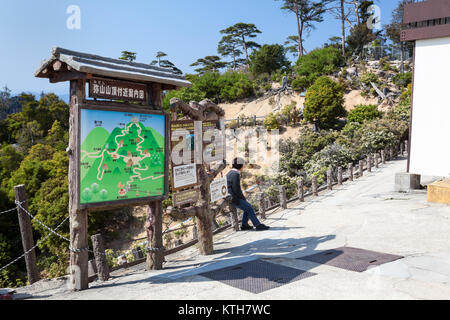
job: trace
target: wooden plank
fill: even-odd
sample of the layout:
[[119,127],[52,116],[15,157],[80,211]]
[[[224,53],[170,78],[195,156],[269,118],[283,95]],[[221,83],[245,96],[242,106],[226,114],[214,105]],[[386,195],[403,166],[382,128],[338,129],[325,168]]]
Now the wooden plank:
[[69,198],[70,230],[70,248],[84,251],[78,252],[70,251],[70,269],[71,285],[73,290],[83,290],[88,289],[89,285],[88,272],[88,251],[85,250],[88,248],[88,210],[80,210],[79,205],[79,194],[80,178],[78,169],[80,156],[80,103],[84,97],[84,93],[82,81],[78,80],[74,80],[70,82],[70,116],[69,121],[70,125],[69,132]]
[[145,84],[126,81],[122,81],[96,77],[89,80],[89,96],[92,98],[97,98],[117,100],[134,101],[144,102],[147,101],[147,88]]
[[50,83],[56,83],[69,81],[76,80],[81,80],[85,78],[85,74],[75,71],[64,71],[60,72],[52,72],[49,78]]

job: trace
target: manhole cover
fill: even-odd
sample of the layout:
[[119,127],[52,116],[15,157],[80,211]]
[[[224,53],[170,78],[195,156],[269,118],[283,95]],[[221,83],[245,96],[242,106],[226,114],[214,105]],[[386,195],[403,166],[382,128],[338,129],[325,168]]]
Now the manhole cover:
[[257,294],[275,288],[316,275],[317,274],[305,271],[284,266],[260,260],[253,261],[230,267],[200,274],[200,275],[223,283],[236,288]]
[[324,264],[352,271],[363,272],[367,270],[371,266],[377,266],[404,258],[401,256],[394,255],[348,247],[342,247],[336,249],[324,251],[310,256],[298,258],[298,260],[304,260],[320,264]]

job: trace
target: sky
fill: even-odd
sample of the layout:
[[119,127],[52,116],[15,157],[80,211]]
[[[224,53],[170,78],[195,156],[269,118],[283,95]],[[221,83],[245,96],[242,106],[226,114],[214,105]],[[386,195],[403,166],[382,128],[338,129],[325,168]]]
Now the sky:
[[[0,87],[8,86],[15,95],[21,92],[53,92],[57,94],[69,94],[69,83],[50,84],[47,79],[34,78],[34,73],[38,68],[41,61],[50,57],[52,47],[57,46],[68,49],[110,57],[118,58],[123,50],[137,52],[137,62],[149,63],[154,60],[157,51],[162,51],[168,54],[168,58],[185,73],[193,73],[195,68],[188,66],[198,59],[210,55],[217,55],[217,45],[222,36],[219,31],[239,22],[253,23],[263,32],[254,40],[260,44],[283,44],[288,36],[296,34],[296,21],[294,15],[280,9],[283,1],[267,0],[127,0],[0,0]],[[305,42],[305,47],[308,51],[321,46],[331,37],[340,35],[339,21],[327,13],[323,23],[317,24]],[[393,9],[397,6],[398,0],[377,0],[376,4],[381,8],[381,21],[383,25],[390,22]],[[69,29],[66,24],[71,15],[67,10],[73,4],[80,8],[80,29]]]

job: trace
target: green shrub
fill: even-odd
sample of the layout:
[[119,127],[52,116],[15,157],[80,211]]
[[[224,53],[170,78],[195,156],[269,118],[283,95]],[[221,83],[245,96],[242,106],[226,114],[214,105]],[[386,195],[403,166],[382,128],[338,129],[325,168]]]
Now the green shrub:
[[218,78],[217,83],[220,89],[220,98],[224,101],[230,102],[241,99],[247,98],[254,95],[254,86],[252,82],[246,74],[242,73],[231,72],[227,72]]
[[357,105],[354,109],[349,112],[348,117],[348,122],[356,122],[362,124],[366,121],[370,121],[382,117],[382,112],[379,111],[377,106],[375,105]]
[[290,65],[289,61],[286,59],[284,47],[277,44],[273,45],[269,45],[265,44],[259,50],[254,50],[250,57],[250,69],[253,74],[256,75],[264,73],[272,74],[280,70],[285,69]]
[[218,102],[233,102],[233,101],[250,97],[255,94],[255,83],[251,80],[247,74],[238,72],[230,72],[232,71],[222,74],[215,72],[208,72],[202,75],[188,75],[187,79],[192,82],[192,88],[183,88],[179,90],[166,92],[163,101],[163,106],[165,110],[169,110],[170,104],[170,99],[175,97],[187,103],[191,101],[199,102],[204,99],[209,99]]
[[324,75],[329,75],[336,71],[338,71],[343,62],[342,54],[339,49],[332,47],[326,47],[328,48],[323,48],[312,51],[310,53],[299,58],[296,64],[297,78],[293,81],[292,86],[294,90],[304,91],[315,82],[316,79]]
[[379,84],[379,79],[377,75],[373,73],[369,72],[366,72],[361,76],[360,81],[367,86],[371,86],[372,81],[375,84]]
[[357,149],[360,156],[363,157],[369,153],[373,153],[391,146],[395,146],[401,141],[407,138],[408,134],[408,126],[405,122],[394,119],[382,118],[384,119],[377,119],[373,121],[364,123],[366,124],[355,132],[354,140],[353,140],[355,148]]
[[351,139],[354,138],[354,135],[356,131],[360,129],[360,128],[364,125],[358,122],[347,122],[341,133],[347,137]]
[[407,88],[409,84],[413,83],[412,82],[412,74],[411,72],[407,72],[405,73],[401,73],[396,75],[393,79],[394,84],[398,86],[400,89]]
[[337,122],[338,118],[346,116],[347,112],[343,106],[344,102],[344,89],[342,85],[325,76],[324,76],[317,79],[315,83],[311,86],[306,95],[304,114],[305,119],[313,123],[317,123],[322,128],[332,128]]
[[278,120],[277,116],[272,113],[268,114],[270,115],[267,115],[263,122],[263,127],[268,130],[279,130],[280,128],[280,124]]
[[290,138],[285,141],[281,141],[280,146],[280,171],[285,172],[290,176],[294,177],[304,172],[304,167],[314,154],[320,151],[327,146],[335,142],[339,135],[339,133],[335,131],[327,131],[315,132],[305,127],[300,130],[299,137],[295,140]]
[[333,172],[336,179],[336,172],[338,167],[345,167],[355,158],[355,154],[353,150],[344,146],[342,146],[336,143],[327,146],[320,151],[314,154],[310,161],[306,162],[305,168],[308,176],[316,175],[318,177],[318,181],[324,181],[326,177],[327,172],[329,167],[333,168]]

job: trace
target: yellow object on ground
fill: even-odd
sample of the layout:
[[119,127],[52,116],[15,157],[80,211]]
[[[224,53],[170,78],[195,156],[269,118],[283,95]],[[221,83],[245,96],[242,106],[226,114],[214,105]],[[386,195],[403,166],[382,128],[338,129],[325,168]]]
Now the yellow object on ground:
[[428,202],[441,203],[450,205],[450,179],[447,179],[447,180],[436,182],[430,185],[428,185]]

